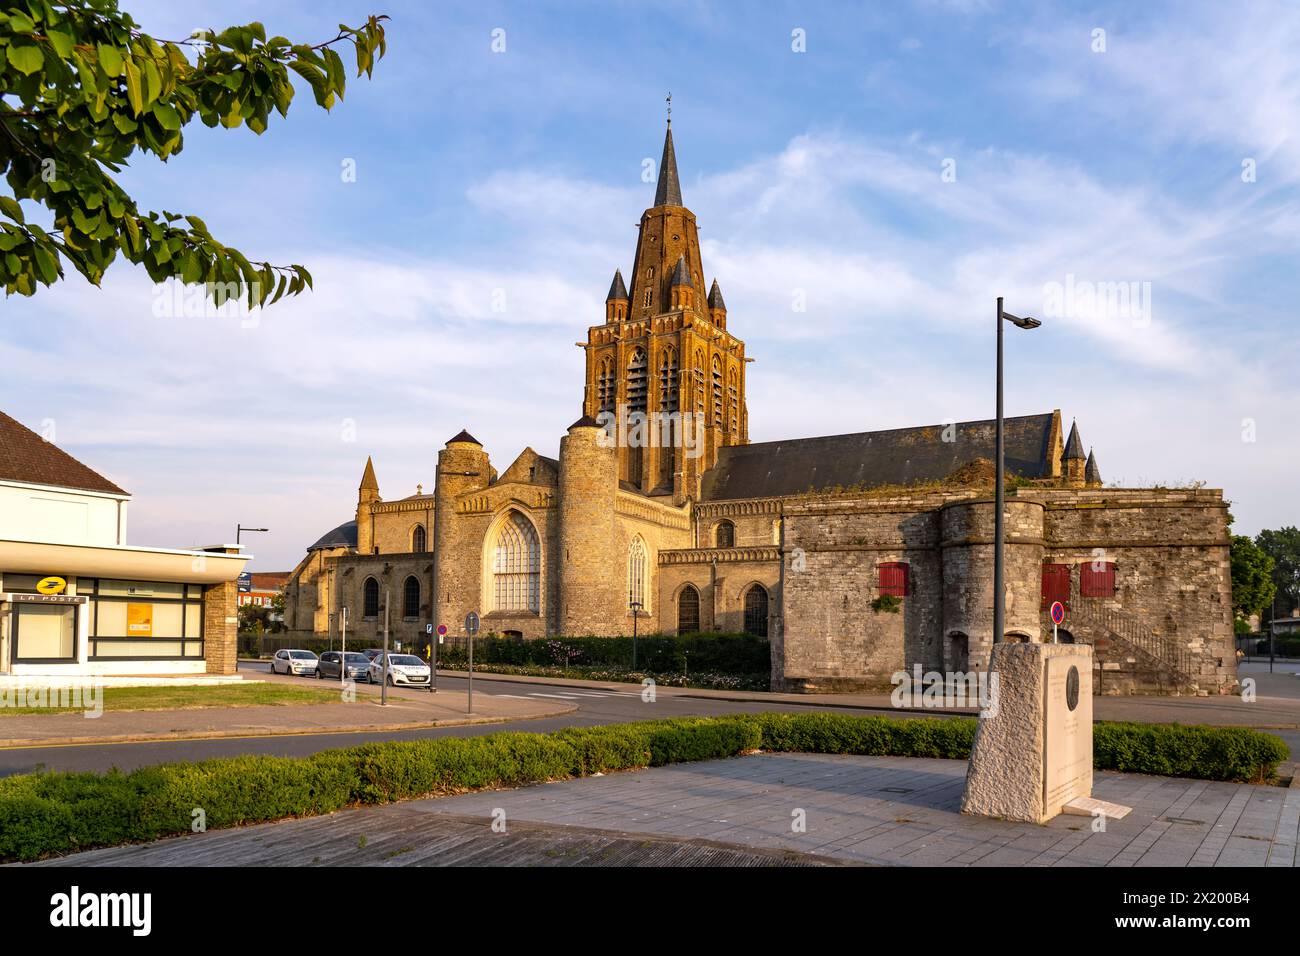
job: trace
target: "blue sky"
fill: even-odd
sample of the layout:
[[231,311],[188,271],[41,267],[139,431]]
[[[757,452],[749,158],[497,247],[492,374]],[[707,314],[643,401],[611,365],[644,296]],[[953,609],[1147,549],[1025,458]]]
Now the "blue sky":
[[[351,516],[365,456],[373,455],[384,498],[431,489],[438,447],[467,426],[503,470],[525,445],[550,455],[581,404],[582,352],[573,345],[602,314],[613,268],[629,269],[638,216],[654,197],[642,161],[659,159],[669,89],[684,201],[699,217],[706,275],[720,279],[732,330],[748,342],[751,439],[759,441],[991,416],[993,298],[1045,319],[1042,330],[1008,337],[1008,415],[1061,409],[1094,448],[1107,483],[1205,484],[1225,490],[1241,533],[1298,522],[1292,503],[1300,469],[1296,254],[1300,245],[1300,9],[1294,4],[1019,4],[991,2],[856,4],[220,2],[127,3],[145,29],[163,38],[260,18],[271,32],[316,42],[371,12],[390,14],[388,57],[327,116],[303,89],[288,119],[263,134],[189,128],[183,153],[165,165],[143,157],[123,178],[144,206],[199,213],[218,236],[254,257],[309,265],[317,290],[251,318],[158,318],[148,277],[120,262],[97,291],[77,278],[32,300],[5,300],[3,409],[34,428],[52,421],[58,443],[133,492],[131,543],[179,546],[231,539],[236,522],[273,528],[254,542],[257,570],[290,568],[316,536]],[[1137,316],[1085,299],[1053,313],[1052,289],[1121,282],[1150,307]],[[356,182],[341,181],[344,161],[355,160]],[[806,53],[792,50],[793,30],[804,30]],[[491,51],[496,28],[505,31],[505,52]]]

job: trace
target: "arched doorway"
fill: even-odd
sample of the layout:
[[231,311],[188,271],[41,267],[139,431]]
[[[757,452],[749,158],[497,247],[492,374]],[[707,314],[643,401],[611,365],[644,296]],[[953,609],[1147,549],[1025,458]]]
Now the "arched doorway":
[[969,670],[969,636],[960,632],[954,632],[948,636],[945,649],[946,655],[946,670],[952,673],[960,672],[964,673]]

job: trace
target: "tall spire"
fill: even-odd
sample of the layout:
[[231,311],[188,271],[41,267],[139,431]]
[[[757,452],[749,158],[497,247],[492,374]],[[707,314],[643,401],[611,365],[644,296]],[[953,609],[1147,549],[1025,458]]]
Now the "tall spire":
[[683,206],[671,128],[671,120],[669,120],[660,164],[658,181],[654,206],[670,205]]
[[1077,427],[1077,422],[1072,422],[1072,427],[1064,451],[1064,459],[1071,460],[1071,459],[1084,460],[1085,456]]

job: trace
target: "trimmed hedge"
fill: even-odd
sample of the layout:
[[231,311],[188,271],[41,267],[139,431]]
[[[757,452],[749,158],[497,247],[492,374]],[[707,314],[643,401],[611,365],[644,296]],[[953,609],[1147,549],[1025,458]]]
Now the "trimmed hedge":
[[[713,672],[750,675],[771,673],[770,641],[750,634],[696,633],[683,635],[644,635],[637,638],[637,669],[650,673]],[[539,666],[584,667],[631,667],[632,637],[574,637],[526,640],[489,636],[475,640],[475,663]],[[463,639],[454,639],[439,648],[439,665],[451,667],[466,663],[467,653]]]
[[[327,813],[348,807],[586,776],[594,773],[728,757],[756,750],[962,759],[969,755],[976,724],[974,719],[864,717],[823,713],[759,713],[707,718],[683,718],[561,730],[548,733],[503,732],[477,737],[374,743],[297,758],[249,756],[155,766],[130,772],[86,773],[48,772],[0,779],[0,860],[20,860],[190,832],[195,809],[202,808],[209,829]],[[1289,752],[1279,739],[1250,729],[1097,723],[1094,747],[1097,768],[1229,780],[1267,779]]]

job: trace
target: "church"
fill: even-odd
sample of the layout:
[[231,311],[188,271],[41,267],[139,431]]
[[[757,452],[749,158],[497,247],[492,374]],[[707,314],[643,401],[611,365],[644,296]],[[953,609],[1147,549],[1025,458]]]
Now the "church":
[[[614,271],[602,320],[587,330],[581,415],[560,439],[558,459],[526,448],[502,471],[467,429],[439,450],[432,492],[385,500],[369,458],[362,474],[354,516],[312,543],[286,585],[285,625],[300,638],[337,636],[342,609],[347,608],[349,642],[379,642],[386,616],[391,640],[423,648],[427,623],[460,633],[469,611],[481,614],[483,633],[521,638],[644,633],[747,632],[770,639],[773,690],[816,692],[886,689],[900,670],[965,672],[986,669],[992,646],[993,420],[756,443],[749,442],[745,344],[730,323],[720,283],[706,283],[695,217],[683,201],[670,122],[665,139],[653,204],[642,213],[632,269]],[[1218,489],[1104,488],[1096,458],[1057,410],[1006,420],[1006,640],[1053,640],[1048,608],[1059,600],[1068,610],[1056,639],[1093,645],[1097,693],[1227,694],[1236,690],[1227,505]]]

